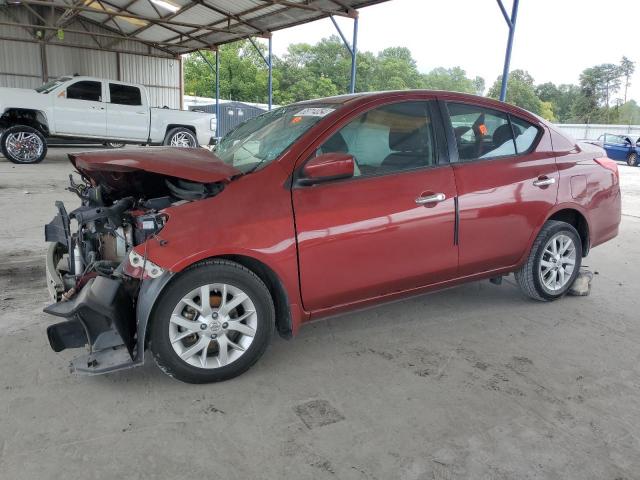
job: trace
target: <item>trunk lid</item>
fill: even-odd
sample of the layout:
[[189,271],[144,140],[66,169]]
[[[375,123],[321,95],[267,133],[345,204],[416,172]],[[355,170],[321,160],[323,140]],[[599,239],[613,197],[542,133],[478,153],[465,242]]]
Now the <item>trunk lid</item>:
[[205,149],[199,148],[193,149],[169,147],[147,147],[149,148],[113,151],[109,150],[74,154],[68,155],[71,161],[78,171],[91,178],[109,172],[116,174],[143,171],[200,183],[207,183],[228,182],[233,177],[242,173],[241,171],[225,163],[212,153]]

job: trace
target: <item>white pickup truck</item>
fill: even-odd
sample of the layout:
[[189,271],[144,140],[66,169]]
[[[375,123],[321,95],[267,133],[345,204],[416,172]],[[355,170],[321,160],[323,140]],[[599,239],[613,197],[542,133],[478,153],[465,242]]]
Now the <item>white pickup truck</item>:
[[108,142],[195,147],[212,143],[215,134],[216,122],[215,115],[204,113],[150,107],[149,96],[145,86],[85,76],[67,76],[53,80],[36,89],[0,88],[0,149],[5,157],[15,163],[37,163],[44,159],[47,151],[47,138],[69,138]]

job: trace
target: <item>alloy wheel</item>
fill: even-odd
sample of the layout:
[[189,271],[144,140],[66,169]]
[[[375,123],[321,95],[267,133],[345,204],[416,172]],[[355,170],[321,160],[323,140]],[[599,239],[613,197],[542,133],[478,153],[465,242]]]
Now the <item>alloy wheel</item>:
[[254,340],[258,322],[256,310],[252,301],[244,291],[232,285],[216,283],[204,285],[189,292],[180,300],[174,309],[169,322],[169,340],[176,354],[185,362],[195,367],[206,369],[213,369],[223,367],[234,362],[245,353]]
[[552,292],[558,291],[565,287],[572,277],[574,271],[576,260],[576,248],[572,239],[567,235],[563,233],[559,233],[550,238],[544,248],[539,268],[539,275],[541,282],[545,288]]

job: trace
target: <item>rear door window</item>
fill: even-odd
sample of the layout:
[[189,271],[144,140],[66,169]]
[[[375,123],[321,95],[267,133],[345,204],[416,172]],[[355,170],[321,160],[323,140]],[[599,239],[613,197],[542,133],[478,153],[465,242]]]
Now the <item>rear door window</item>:
[[140,88],[127,85],[109,83],[110,103],[115,104],[137,106],[142,105]]
[[502,112],[474,105],[453,103],[447,103],[448,110],[458,149],[459,159],[465,161],[480,159],[487,159],[506,156],[516,155],[516,148],[508,115]]
[[67,87],[66,96],[67,99],[74,99],[99,102],[102,98],[102,83],[98,81],[79,81]]

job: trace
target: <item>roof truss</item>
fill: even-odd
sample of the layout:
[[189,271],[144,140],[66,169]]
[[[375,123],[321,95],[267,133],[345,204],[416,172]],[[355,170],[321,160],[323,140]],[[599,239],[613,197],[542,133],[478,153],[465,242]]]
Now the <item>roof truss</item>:
[[387,0],[11,0],[0,10],[25,9],[29,11],[33,23],[1,21],[0,25],[14,26],[45,31],[45,39],[52,40],[58,30],[91,37],[97,48],[108,50],[116,48],[125,40],[141,43],[168,56],[174,56],[202,49],[213,49],[220,45],[251,37],[269,37],[274,31],[332,16],[356,17],[358,8],[382,2]]

